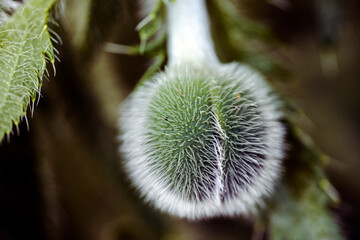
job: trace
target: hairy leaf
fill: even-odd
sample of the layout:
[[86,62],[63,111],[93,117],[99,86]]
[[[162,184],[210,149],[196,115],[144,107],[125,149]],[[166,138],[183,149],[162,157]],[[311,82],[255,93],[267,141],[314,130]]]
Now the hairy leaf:
[[41,86],[42,80],[46,66],[46,55],[53,64],[54,62],[54,55],[49,33],[47,27],[48,12],[51,6],[54,4],[55,0],[27,0],[24,4],[18,11],[16,11],[0,29],[0,140],[5,134],[9,134],[12,128],[13,123],[17,125],[21,116],[25,113],[30,102],[35,100],[36,94]]

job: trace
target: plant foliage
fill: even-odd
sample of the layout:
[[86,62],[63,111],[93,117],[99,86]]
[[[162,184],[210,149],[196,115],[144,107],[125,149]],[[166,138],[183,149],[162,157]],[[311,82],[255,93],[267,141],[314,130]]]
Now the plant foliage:
[[44,73],[46,67],[47,57],[53,65],[55,59],[53,49],[48,30],[48,13],[55,0],[29,0],[24,3],[22,7],[13,14],[0,28],[0,114],[0,139],[11,132],[13,124],[18,125],[21,116],[25,115],[27,108],[31,101],[34,103],[37,94],[41,86]]

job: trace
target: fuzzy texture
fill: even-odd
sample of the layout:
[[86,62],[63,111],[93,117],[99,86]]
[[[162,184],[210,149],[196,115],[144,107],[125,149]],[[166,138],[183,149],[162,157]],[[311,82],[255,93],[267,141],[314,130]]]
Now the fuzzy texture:
[[192,219],[219,216],[230,216],[238,214],[254,214],[258,206],[263,205],[264,197],[271,193],[281,173],[281,160],[283,156],[283,146],[284,130],[279,121],[281,115],[278,102],[263,78],[249,67],[235,63],[229,64],[221,64],[216,55],[210,33],[209,21],[204,0],[181,0],[174,2],[167,2],[168,49],[168,68],[136,88],[122,106],[120,122],[122,149],[125,159],[125,167],[134,185],[138,188],[145,199],[159,209],[176,216]]
[[0,114],[0,141],[5,135],[9,135],[13,128],[13,124],[18,125],[21,116],[26,118],[25,114],[29,104],[33,113],[36,96],[40,96],[40,89],[44,73],[46,70],[46,62],[54,63],[55,59],[54,50],[48,30],[48,12],[56,0],[27,0],[0,28]]
[[204,68],[200,69],[189,66],[172,67],[159,74],[142,86],[128,98],[123,106],[120,127],[124,133],[121,138],[123,143],[121,149],[127,160],[125,166],[133,182],[140,190],[145,199],[158,208],[177,216],[193,219],[223,215],[247,214],[256,212],[256,206],[263,204],[263,198],[271,193],[280,174],[284,131],[278,120],[282,116],[278,109],[279,105],[263,78],[248,67],[233,63],[234,64],[219,65],[215,68]]

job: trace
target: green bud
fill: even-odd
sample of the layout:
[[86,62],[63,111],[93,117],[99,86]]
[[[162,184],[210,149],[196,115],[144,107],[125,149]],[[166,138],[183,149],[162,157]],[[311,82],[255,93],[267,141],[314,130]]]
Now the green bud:
[[139,87],[126,101],[122,108],[122,115],[120,125],[123,134],[121,139],[123,143],[121,149],[126,158],[124,163],[129,175],[146,200],[158,208],[178,216],[192,219],[213,216],[255,213],[257,206],[262,204],[265,196],[272,192],[275,183],[278,179],[281,171],[280,163],[283,156],[283,140],[284,130],[279,121],[280,115],[278,102],[268,86],[260,75],[247,67],[235,64],[217,65],[213,68],[197,68],[189,66],[176,66],[154,76],[152,80]]

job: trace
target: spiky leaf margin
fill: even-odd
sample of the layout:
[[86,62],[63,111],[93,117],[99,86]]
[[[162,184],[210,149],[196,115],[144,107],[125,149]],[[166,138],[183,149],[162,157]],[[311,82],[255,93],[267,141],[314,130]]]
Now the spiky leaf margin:
[[24,4],[18,11],[16,11],[0,29],[0,140],[11,131],[13,124],[18,125],[20,117],[26,113],[26,109],[30,102],[35,100],[36,94],[41,86],[44,73],[46,66],[46,55],[52,64],[54,61],[54,55],[47,24],[48,16],[48,11],[56,0],[27,0]]

